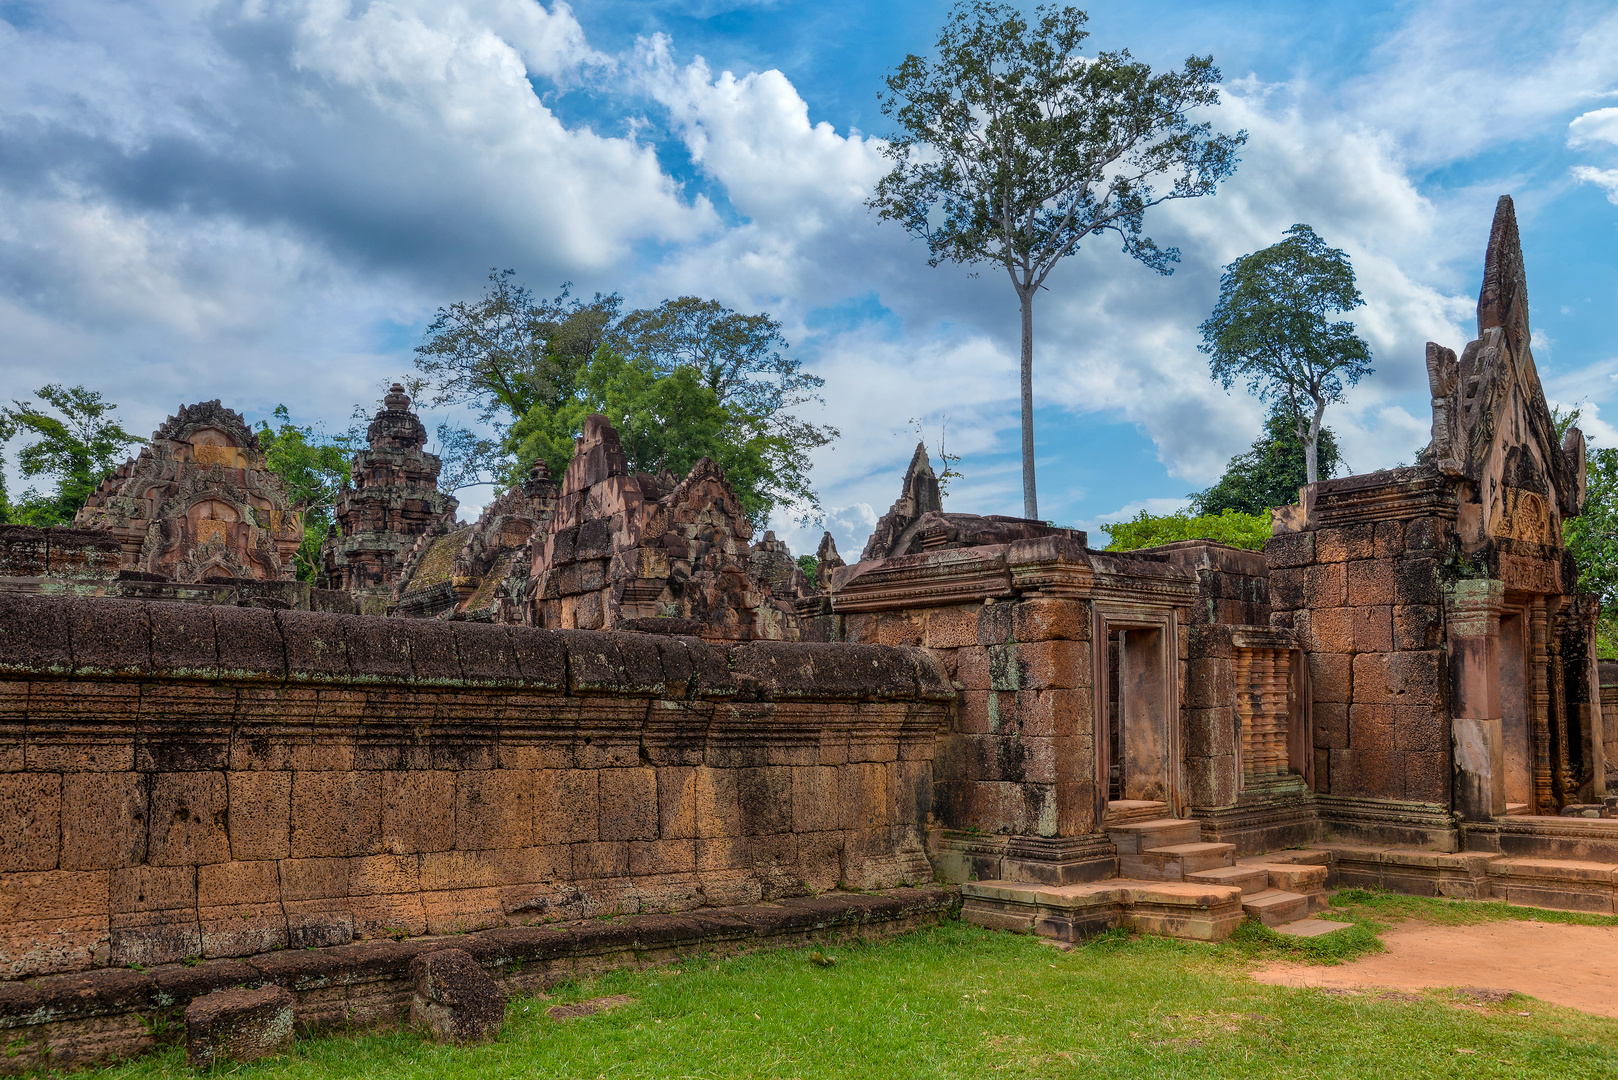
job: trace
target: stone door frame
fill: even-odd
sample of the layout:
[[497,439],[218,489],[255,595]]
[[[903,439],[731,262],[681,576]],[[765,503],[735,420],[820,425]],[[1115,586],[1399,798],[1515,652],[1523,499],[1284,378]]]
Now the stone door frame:
[[[1092,632],[1092,738],[1095,761],[1096,791],[1096,822],[1106,822],[1110,784],[1110,745],[1108,644],[1113,631],[1159,631],[1156,655],[1158,694],[1163,709],[1166,738],[1168,796],[1165,800],[1168,814],[1177,817],[1183,812],[1183,790],[1180,706],[1180,648],[1176,608],[1167,606],[1097,601],[1092,604],[1093,619]],[[1120,685],[1120,725],[1123,721],[1123,689]],[[1123,659],[1120,655],[1120,679],[1123,673]]]

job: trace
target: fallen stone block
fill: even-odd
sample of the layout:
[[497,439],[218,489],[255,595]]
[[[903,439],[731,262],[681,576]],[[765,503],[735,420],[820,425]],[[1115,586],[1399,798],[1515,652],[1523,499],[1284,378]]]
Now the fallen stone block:
[[505,998],[499,986],[470,954],[461,949],[446,949],[415,957],[411,962],[411,974],[414,990],[410,1014],[412,1024],[426,1032],[434,1041],[442,1043],[473,1044],[493,1041],[502,1028],[505,1012]]
[[638,999],[631,995],[614,995],[566,1005],[552,1006],[546,1010],[547,1017],[555,1021],[565,1021],[610,1011],[618,1008],[637,1003]]
[[290,1048],[293,1034],[294,999],[286,989],[278,986],[267,986],[254,989],[235,989],[218,991],[195,998],[185,1009],[187,1057],[194,1067],[206,1069],[221,1061],[245,1062],[282,1053]]

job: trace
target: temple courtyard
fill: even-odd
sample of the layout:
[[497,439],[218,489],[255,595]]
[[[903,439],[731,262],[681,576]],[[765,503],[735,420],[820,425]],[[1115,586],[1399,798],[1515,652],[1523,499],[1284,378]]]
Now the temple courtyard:
[[[505,1030],[493,1044],[468,1048],[434,1047],[408,1031],[301,1039],[284,1057],[236,1067],[237,1074],[263,1077],[748,1076],[769,1077],[1056,1076],[1139,1077],[1611,1076],[1618,1067],[1618,1026],[1610,972],[1586,960],[1616,943],[1618,919],[1344,890],[1330,911],[1356,927],[1327,941],[1290,942],[1251,923],[1225,943],[1207,944],[1116,932],[1068,949],[955,921],[883,943],[770,951],[724,960],[693,959],[556,986],[548,996],[519,996],[508,1003]],[[194,1075],[179,1048],[85,1076],[134,1078]],[[1450,951],[1456,931],[1472,950]]]

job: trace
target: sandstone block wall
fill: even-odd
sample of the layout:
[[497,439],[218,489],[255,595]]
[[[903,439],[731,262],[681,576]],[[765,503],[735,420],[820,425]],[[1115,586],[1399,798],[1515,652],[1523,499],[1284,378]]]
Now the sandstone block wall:
[[922,837],[933,799],[932,756],[955,698],[943,670],[919,649],[759,642],[720,648],[689,639],[189,605],[0,595],[0,978],[211,957],[623,912],[662,912],[743,903],[846,886],[876,889],[930,878]]
[[1436,516],[1380,521],[1277,535],[1266,544],[1274,625],[1293,628],[1309,659],[1313,704],[1315,791],[1337,795],[1449,805],[1451,800],[1450,738],[1446,700],[1448,672],[1443,649],[1441,560],[1451,543],[1452,523]]
[[976,828],[991,833],[1046,837],[1074,837],[1095,831],[1095,752],[1093,742],[1091,604],[1082,600],[1027,598],[883,613],[849,613],[844,629],[850,641],[925,647],[936,657],[961,694],[954,729],[940,746],[934,799],[939,820],[947,826]]

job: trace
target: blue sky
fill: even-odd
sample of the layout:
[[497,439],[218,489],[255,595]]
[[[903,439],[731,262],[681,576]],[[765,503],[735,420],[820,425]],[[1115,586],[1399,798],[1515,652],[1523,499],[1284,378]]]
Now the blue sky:
[[[1005,279],[926,265],[925,252],[861,205],[882,167],[877,96],[886,69],[932,43],[946,3],[534,3],[529,0],[426,0],[121,3],[0,3],[0,395],[23,398],[46,381],[83,382],[117,401],[132,430],[149,431],[182,402],[218,397],[256,419],[284,401],[297,418],[338,426],[400,373],[437,305],[476,295],[490,266],[512,267],[539,292],[618,290],[635,306],[690,292],[781,318],[796,355],[826,379],[824,419],[844,435],[817,459],[815,477],[841,549],[855,552],[891,499],[920,428],[963,456],[951,509],[1018,514],[1015,299]],[[1147,2],[1090,4],[1090,48],[1125,48],[1160,69],[1209,52],[1225,72],[1226,96],[1211,121],[1250,132],[1241,167],[1217,197],[1157,208],[1147,231],[1184,255],[1174,276],[1161,279],[1100,242],[1068,259],[1036,306],[1036,413],[1042,514],[1071,525],[1177,506],[1256,436],[1261,407],[1210,382],[1195,331],[1216,298],[1219,267],[1304,220],[1352,256],[1368,303],[1356,316],[1378,370],[1327,416],[1356,472],[1410,460],[1429,424],[1422,349],[1429,338],[1458,349],[1468,339],[1490,214],[1499,193],[1515,195],[1528,265],[1535,355],[1553,401],[1586,401],[1587,430],[1600,445],[1618,442],[1618,198],[1618,11],[1611,4]],[[797,550],[813,550],[819,532],[775,522]]]

